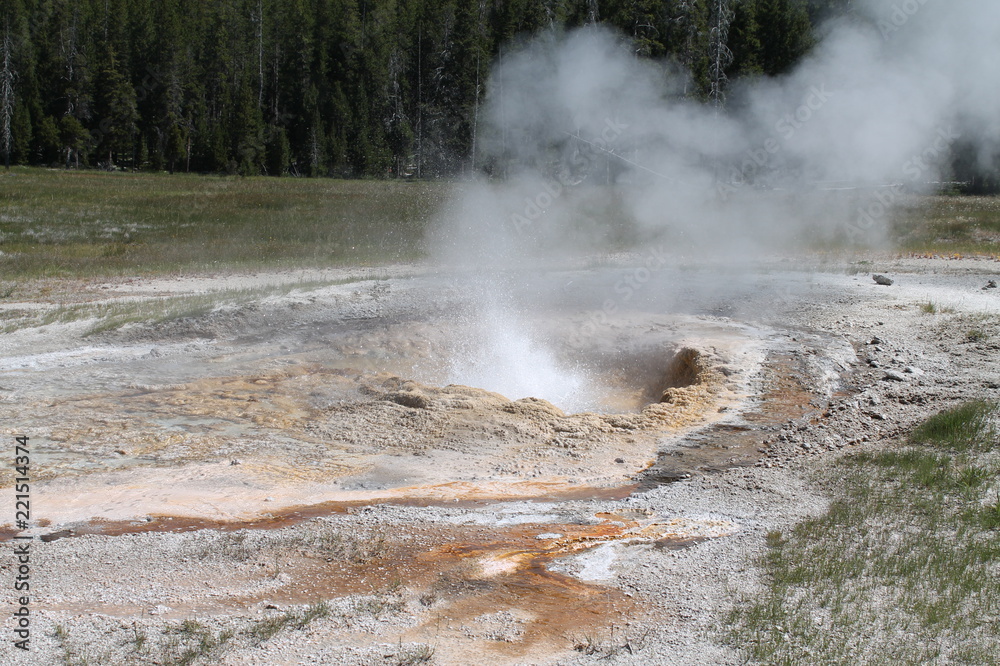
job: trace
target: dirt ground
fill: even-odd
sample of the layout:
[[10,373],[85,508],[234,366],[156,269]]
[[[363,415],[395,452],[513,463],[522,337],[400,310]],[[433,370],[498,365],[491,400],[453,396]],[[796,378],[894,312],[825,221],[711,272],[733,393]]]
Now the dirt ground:
[[[61,303],[133,303],[238,288],[260,289],[260,296],[195,317],[93,333],[95,321],[80,320],[16,330],[0,338],[0,429],[13,456],[15,435],[30,435],[32,529],[14,530],[12,477],[5,478],[3,539],[31,534],[32,652],[27,656],[3,640],[2,663],[443,664],[738,664],[744,658],[724,640],[720,622],[735,597],[756,590],[765,534],[824,510],[825,498],[809,480],[811,470],[848,449],[878,445],[955,401],[1000,393],[1000,290],[982,288],[1000,272],[995,260],[871,257],[766,261],[746,266],[692,265],[639,274],[636,256],[503,277],[503,298],[485,298],[469,277],[422,266],[109,281],[53,281],[4,309],[59,308]],[[569,390],[559,376],[541,384],[547,395],[503,393],[514,382],[554,369],[580,379]],[[14,580],[17,564],[9,553],[0,558],[0,576]],[[895,284],[877,286],[871,273],[888,274]],[[483,378],[482,386],[457,383],[455,377]]]

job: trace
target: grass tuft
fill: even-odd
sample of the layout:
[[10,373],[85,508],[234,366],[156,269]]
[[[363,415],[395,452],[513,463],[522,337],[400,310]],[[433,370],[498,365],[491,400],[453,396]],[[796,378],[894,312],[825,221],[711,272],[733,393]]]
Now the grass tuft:
[[970,401],[958,407],[940,412],[926,421],[914,431],[910,438],[911,442],[953,451],[988,450],[994,447],[996,439],[996,427],[994,418],[997,410],[996,403],[984,401]]
[[997,492],[996,500],[986,505],[980,510],[979,515],[980,523],[983,529],[992,530],[996,530],[1000,529],[1000,491]]
[[987,339],[988,335],[980,329],[972,329],[967,332],[966,336],[966,340],[971,343],[981,342]]
[[302,612],[287,611],[277,615],[270,616],[256,622],[249,627],[246,633],[255,644],[260,644],[272,638],[286,628],[301,630],[309,626],[313,621],[331,616],[332,610],[326,601],[321,601],[306,607]]
[[390,546],[385,534],[379,530],[360,531],[353,533],[346,533],[324,526],[304,530],[294,536],[289,543],[292,547],[300,549],[309,556],[330,561],[346,562],[355,565],[367,564],[386,557],[389,553]]
[[432,662],[435,651],[434,647],[424,644],[418,644],[418,645],[402,649],[394,655],[392,663],[396,666],[416,666],[420,664],[427,664]]
[[613,658],[618,655],[625,654],[633,655],[642,648],[648,636],[648,632],[637,638],[630,636],[627,630],[623,630],[615,625],[611,625],[609,632],[587,633],[571,638],[572,646],[574,650],[588,656],[594,657],[601,660]]

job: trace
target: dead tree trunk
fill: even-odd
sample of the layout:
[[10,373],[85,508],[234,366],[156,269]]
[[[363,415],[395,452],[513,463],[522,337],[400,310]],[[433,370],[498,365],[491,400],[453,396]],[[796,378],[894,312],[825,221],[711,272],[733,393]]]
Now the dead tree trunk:
[[10,156],[12,144],[11,122],[13,114],[14,98],[14,85],[15,73],[13,64],[12,45],[9,29],[6,27],[0,47],[0,147],[3,151],[5,169],[10,170]]
[[711,86],[709,95],[717,112],[725,103],[725,85],[727,81],[726,70],[733,61],[733,55],[727,44],[729,27],[733,17],[733,12],[729,5],[729,0],[715,0],[714,13],[710,35],[710,47],[711,63],[710,68]]

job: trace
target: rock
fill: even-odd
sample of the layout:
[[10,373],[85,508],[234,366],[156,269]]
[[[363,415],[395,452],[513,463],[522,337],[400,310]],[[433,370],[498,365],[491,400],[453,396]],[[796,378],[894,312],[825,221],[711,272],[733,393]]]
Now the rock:
[[58,531],[50,532],[46,534],[41,534],[39,537],[41,541],[47,543],[63,538],[73,536],[76,532],[71,529],[64,529]]
[[902,382],[907,381],[906,375],[898,371],[894,370],[887,370],[883,377],[884,380],[893,381],[897,381]]
[[877,336],[875,336],[869,341],[868,345],[880,345],[884,343],[884,340]]
[[886,286],[890,286],[894,284],[893,280],[883,275],[877,274],[872,276],[874,281],[879,285]]
[[431,405],[431,400],[425,395],[416,391],[397,391],[389,394],[386,399],[402,406],[418,409],[428,409]]
[[994,280],[989,280],[986,285],[981,289],[985,290],[992,289],[996,289],[997,287],[997,282]]
[[173,609],[164,605],[158,605],[148,611],[148,615],[160,615],[168,613]]
[[917,376],[921,376],[925,374],[923,370],[914,366],[907,366],[904,370],[905,373],[911,374]]
[[620,458],[616,458],[614,462],[618,464],[622,464],[625,462],[624,459]]

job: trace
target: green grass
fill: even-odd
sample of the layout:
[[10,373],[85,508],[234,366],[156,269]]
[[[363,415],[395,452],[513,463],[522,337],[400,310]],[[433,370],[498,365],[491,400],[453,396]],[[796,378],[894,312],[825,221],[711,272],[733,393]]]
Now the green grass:
[[0,177],[0,271],[6,281],[43,276],[67,277],[150,274],[186,270],[216,270],[252,267],[380,263],[409,260],[421,257],[423,232],[444,201],[451,185],[441,182],[362,181],[356,180],[250,178],[14,168]]
[[[18,293],[17,282],[39,277],[97,277],[261,268],[372,264],[414,260],[424,256],[424,233],[459,185],[455,183],[207,176],[186,174],[116,173],[14,167],[0,176],[0,299]],[[1000,254],[1000,199],[985,197],[913,197],[893,215],[890,235],[901,249],[918,252]],[[628,249],[639,239],[621,191],[597,188],[579,190],[573,238],[601,238],[599,250]]]
[[246,633],[254,644],[259,644],[268,640],[287,628],[301,630],[306,628],[315,620],[329,617],[332,611],[329,605],[324,601],[320,601],[305,608],[302,612],[288,611],[260,620],[250,626]]
[[164,643],[158,663],[173,666],[186,666],[202,663],[216,663],[221,656],[230,649],[230,644],[235,635],[232,630],[223,630],[217,634],[196,620],[186,619],[178,626],[168,628],[167,633],[171,635]]
[[771,664],[914,664],[940,661],[969,664],[995,663],[1000,647],[1000,469],[994,404],[971,402],[931,417],[895,448],[849,455],[822,474],[837,490],[827,513],[787,531],[768,533],[764,568],[768,585],[760,597],[741,599],[729,618],[732,641],[755,662]]
[[908,200],[908,204],[896,210],[891,221],[891,232],[899,247],[906,251],[947,255],[1000,255],[1000,198],[973,196],[943,196],[915,197]]
[[956,408],[940,412],[927,420],[911,434],[911,439],[914,443],[950,451],[966,452],[970,450],[980,452],[991,450],[995,447],[997,433],[994,421],[997,407],[992,403],[978,400],[966,403]]

